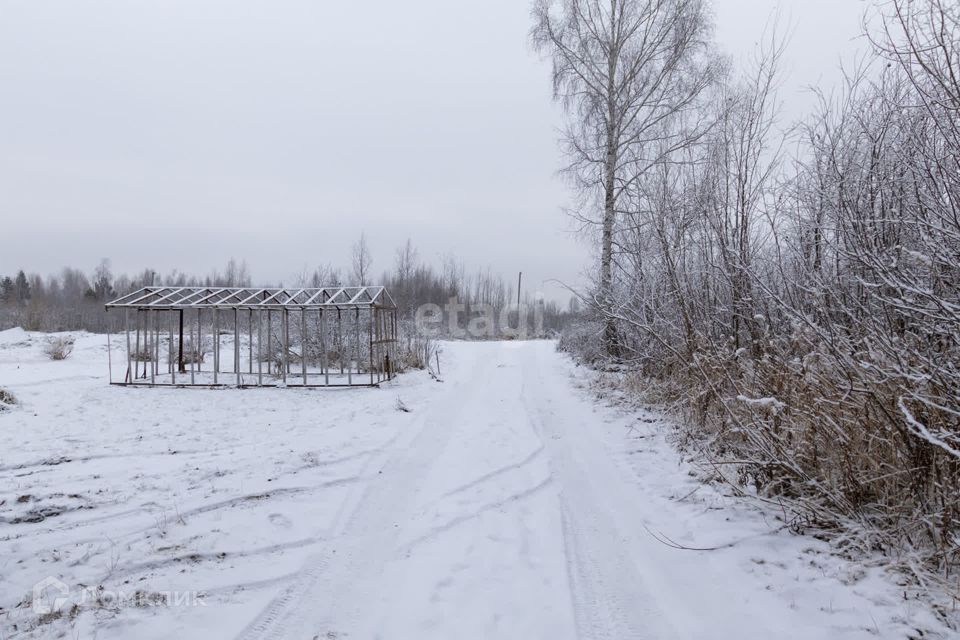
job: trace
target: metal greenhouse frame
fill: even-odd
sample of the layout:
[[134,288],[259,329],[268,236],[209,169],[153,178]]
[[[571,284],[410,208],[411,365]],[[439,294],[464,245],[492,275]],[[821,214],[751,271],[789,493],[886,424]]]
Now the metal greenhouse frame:
[[385,287],[296,288],[148,287],[106,303],[107,310],[123,310],[126,341],[126,368],[122,380],[114,380],[112,354],[108,343],[111,384],[136,386],[213,387],[369,387],[394,378],[397,337],[397,307]]

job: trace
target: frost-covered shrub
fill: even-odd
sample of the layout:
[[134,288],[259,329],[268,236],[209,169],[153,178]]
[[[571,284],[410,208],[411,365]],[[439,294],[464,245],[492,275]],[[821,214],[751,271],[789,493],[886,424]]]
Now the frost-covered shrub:
[[17,398],[9,391],[0,387],[0,412],[10,409],[17,404]]
[[44,349],[44,353],[52,360],[58,361],[66,359],[72,352],[74,347],[75,341],[74,337],[64,336],[54,336],[47,339]]
[[400,340],[396,352],[396,361],[393,366],[399,374],[410,369],[426,369],[432,367],[436,356],[437,348],[436,342],[428,336],[419,334]]
[[143,347],[139,349],[133,349],[131,352],[131,359],[136,362],[153,362],[153,355],[150,349]]
[[[197,364],[201,364],[205,362],[206,354],[211,348],[210,342],[206,340],[195,343],[191,340],[185,340],[183,348],[182,361],[184,365]],[[175,352],[174,358],[178,357]]]
[[592,364],[602,361],[605,357],[601,337],[603,330],[601,323],[590,321],[579,321],[571,324],[564,328],[557,345],[557,350],[568,353],[585,363]]

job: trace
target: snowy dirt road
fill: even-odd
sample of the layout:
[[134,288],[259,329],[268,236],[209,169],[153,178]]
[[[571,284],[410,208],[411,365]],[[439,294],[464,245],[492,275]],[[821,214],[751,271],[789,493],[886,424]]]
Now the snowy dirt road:
[[[444,344],[444,383],[416,373],[370,392],[135,390],[105,388],[96,376],[64,375],[59,382],[81,393],[86,428],[36,423],[42,437],[23,451],[0,458],[0,480],[18,485],[0,496],[0,637],[51,637],[111,638],[368,639],[478,638],[539,639],[909,638],[918,626],[935,635],[938,628],[922,605],[907,599],[889,576],[860,568],[828,553],[824,544],[785,532],[774,518],[732,501],[716,488],[700,485],[666,441],[667,426],[657,414],[628,412],[599,404],[586,387],[586,373],[556,352],[552,342]],[[84,602],[73,614],[42,621],[31,618],[22,601],[34,581],[51,574],[74,588],[95,583],[116,591],[132,584],[150,593],[195,590],[203,596],[200,606],[113,607]],[[0,417],[0,442],[12,447],[15,419],[30,427],[32,411],[43,413],[46,401],[27,376],[22,386],[10,383],[10,350],[0,353],[0,382],[22,395],[24,407]],[[14,522],[22,504],[60,493],[82,496],[90,511],[73,510],[35,523]],[[133,401],[161,404],[183,400],[157,419],[132,420]],[[265,398],[284,404],[263,430]],[[67,455],[56,449],[65,429],[72,445],[66,462],[42,464]],[[396,410],[398,395],[412,412]]]

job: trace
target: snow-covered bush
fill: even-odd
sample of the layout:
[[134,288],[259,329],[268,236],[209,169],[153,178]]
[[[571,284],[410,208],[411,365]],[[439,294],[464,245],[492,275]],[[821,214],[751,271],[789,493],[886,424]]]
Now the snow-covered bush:
[[[197,364],[201,364],[205,362],[206,355],[212,347],[209,340],[204,340],[195,344],[192,340],[188,339],[184,342],[182,358],[184,365]],[[177,358],[176,353],[172,357]]]
[[139,349],[135,348],[131,351],[131,359],[136,362],[153,362],[153,355],[151,352],[151,350],[145,347],[140,347]]
[[601,338],[603,331],[602,325],[598,322],[585,321],[573,322],[563,329],[557,345],[557,351],[569,353],[585,363],[596,364],[606,357],[604,352]]
[[17,404],[17,400],[15,396],[9,391],[0,387],[0,411],[4,411],[11,408]]
[[394,365],[398,374],[410,369],[427,369],[433,366],[437,350],[436,342],[431,338],[422,334],[418,334],[413,336],[403,337],[398,341],[398,347],[396,351],[396,361]]
[[58,361],[66,359],[73,352],[75,341],[74,337],[64,336],[54,336],[47,338],[44,348],[44,353],[52,360]]

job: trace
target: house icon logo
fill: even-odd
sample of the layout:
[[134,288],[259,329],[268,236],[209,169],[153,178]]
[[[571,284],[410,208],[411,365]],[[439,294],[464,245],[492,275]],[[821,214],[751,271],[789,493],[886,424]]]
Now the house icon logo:
[[60,610],[67,601],[67,596],[70,590],[67,584],[51,576],[44,579],[34,585],[33,590],[32,610],[39,615],[49,614]]

